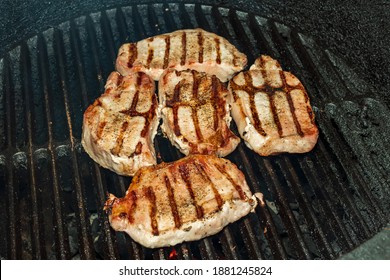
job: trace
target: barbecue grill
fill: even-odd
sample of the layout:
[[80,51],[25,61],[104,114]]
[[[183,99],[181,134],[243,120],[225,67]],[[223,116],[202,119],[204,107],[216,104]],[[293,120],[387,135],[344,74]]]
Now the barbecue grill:
[[[6,6],[6,18],[0,30],[3,34],[0,61],[0,207],[0,258],[5,259],[336,259],[351,251],[381,231],[385,231],[390,219],[390,169],[389,142],[390,122],[389,97],[381,94],[390,90],[386,77],[390,70],[379,62],[386,52],[364,54],[359,66],[353,65],[357,53],[342,53],[348,49],[348,44],[330,48],[321,41],[324,37],[332,37],[335,42],[343,42],[338,33],[339,27],[324,27],[335,19],[324,19],[326,5],[309,19],[299,15],[291,4],[299,1],[276,1],[221,1],[217,4],[197,1],[156,2],[108,1],[87,1],[77,10],[74,3],[69,4],[69,9],[62,7],[64,1],[53,1],[46,7],[39,3],[17,7]],[[252,192],[263,192],[266,204],[214,236],[161,249],[147,249],[131,240],[126,234],[111,229],[103,206],[109,192],[123,197],[131,180],[100,167],[85,153],[80,143],[82,118],[85,109],[101,94],[108,75],[113,70],[118,48],[123,43],[179,29],[198,27],[216,33],[226,38],[248,56],[250,66],[259,54],[267,54],[278,60],[284,69],[292,72],[304,83],[311,100],[321,134],[316,147],[307,154],[262,157],[249,150],[242,142],[228,158],[243,171]],[[159,161],[173,161],[183,156],[158,132],[155,143]],[[377,9],[380,22],[390,23],[385,11],[378,11],[389,3],[376,1],[371,11]],[[370,33],[367,38],[374,40],[360,46],[362,52],[371,44],[381,47],[380,37]],[[314,37],[302,30],[310,31],[316,18],[320,18],[318,30]],[[36,11],[49,13],[48,23],[43,23],[45,15]],[[379,72],[363,74],[362,70],[374,69]],[[293,23],[302,19],[302,29]],[[363,60],[370,55],[374,56],[372,61]],[[34,13],[17,14],[29,9]],[[345,12],[348,3],[339,8]]]

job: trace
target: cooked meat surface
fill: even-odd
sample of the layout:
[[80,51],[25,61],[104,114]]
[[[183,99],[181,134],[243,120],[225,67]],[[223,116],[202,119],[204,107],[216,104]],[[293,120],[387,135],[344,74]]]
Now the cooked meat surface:
[[217,76],[222,81],[226,81],[231,78],[233,74],[241,70],[246,66],[247,60],[246,55],[240,52],[230,43],[224,38],[213,33],[207,32],[201,29],[187,29],[159,35],[145,39],[135,43],[129,43],[125,44],[120,47],[116,63],[116,69],[123,75],[127,75],[134,72],[141,71],[146,73],[151,76],[154,80],[158,80],[166,68],[173,68],[179,71],[182,70],[191,69]]
[[102,166],[111,170],[121,175],[133,176],[136,171],[141,167],[156,164],[156,160],[153,142],[157,129],[159,118],[157,97],[155,93],[155,88],[154,81],[144,73],[138,72],[125,77],[116,72],[112,72],[107,81],[104,94],[97,99],[93,104],[88,107],[84,114],[82,137],[82,144],[85,150],[90,156],[94,160]]
[[191,154],[215,154],[219,156],[225,156],[234,150],[241,140],[229,129],[230,118],[230,109],[228,99],[229,93],[226,87],[216,76],[212,76],[192,70],[178,71],[170,68],[162,77],[159,82],[159,100],[161,108],[162,118],[162,130],[169,139],[171,143],[180,149],[180,151],[186,155]]
[[244,139],[247,146],[259,154],[264,156],[287,152],[290,153],[302,153],[310,151],[315,145],[317,141],[319,132],[314,120],[314,115],[310,103],[309,98],[304,87],[297,77],[290,73],[282,70],[278,62],[270,57],[262,55],[255,62],[251,67],[249,71],[238,73],[229,83],[229,89],[233,97],[232,110],[231,110],[233,118],[237,125],[240,135]]
[[221,231],[226,225],[235,221],[248,214],[257,204],[256,197],[252,195],[242,172],[230,161],[213,156],[199,155],[192,155],[171,163],[164,163],[150,167],[141,168],[134,177],[124,198],[118,198],[110,194],[104,208],[108,212],[110,224],[115,230],[126,232],[132,239],[146,247],[154,248],[174,245],[186,241],[197,240]]

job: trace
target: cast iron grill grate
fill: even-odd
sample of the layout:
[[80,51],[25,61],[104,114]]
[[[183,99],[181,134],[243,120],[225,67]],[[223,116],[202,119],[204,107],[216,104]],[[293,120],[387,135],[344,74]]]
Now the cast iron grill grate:
[[[0,257],[8,259],[220,259],[334,259],[356,247],[384,227],[390,220],[389,180],[390,159],[387,151],[390,147],[385,131],[390,131],[389,110],[380,100],[348,67],[339,57],[319,47],[314,41],[274,20],[243,12],[215,6],[171,3],[127,6],[90,14],[61,24],[23,42],[0,60],[0,206],[5,210],[0,212]],[[265,194],[266,208],[258,207],[255,212],[231,225],[215,236],[163,249],[145,249],[124,234],[111,230],[106,215],[102,209],[108,191],[122,197],[132,178],[121,177],[100,167],[87,156],[80,145],[82,115],[87,106],[102,93],[105,80],[113,69],[118,48],[124,42],[135,41],[154,35],[179,29],[200,27],[225,37],[249,56],[249,66],[259,54],[268,54],[279,60],[284,68],[293,72],[303,81],[311,98],[320,130],[319,142],[313,151],[307,154],[260,157],[241,144],[229,157],[245,174],[252,191],[261,191]],[[156,140],[156,148],[162,161],[172,161],[182,156],[159,134]]]

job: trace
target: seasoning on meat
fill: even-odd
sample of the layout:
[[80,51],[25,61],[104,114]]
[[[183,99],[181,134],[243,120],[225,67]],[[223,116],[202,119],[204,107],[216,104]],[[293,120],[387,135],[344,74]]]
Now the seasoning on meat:
[[141,168],[134,177],[124,198],[118,198],[110,194],[104,208],[108,212],[110,224],[115,230],[126,232],[132,239],[146,247],[154,248],[174,245],[186,241],[197,240],[221,231],[226,225],[235,221],[253,211],[257,203],[257,197],[262,205],[261,194],[252,195],[247,184],[243,173],[230,161],[213,156],[199,155],[191,155],[172,163],[164,163],[151,167]]
[[156,160],[153,142],[154,137],[156,133],[159,120],[159,116],[157,98],[155,94],[155,88],[154,81],[144,73],[134,73],[125,77],[114,71],[109,77],[106,84],[104,94],[97,99],[93,104],[88,107],[84,114],[82,138],[82,144],[85,150],[90,156],[94,160],[102,166],[111,170],[121,175],[133,176],[138,169],[143,166],[148,166],[156,164]]
[[240,134],[247,146],[256,152],[260,155],[264,156],[287,152],[290,153],[302,153],[310,151],[315,145],[317,141],[319,132],[314,119],[314,115],[308,96],[304,87],[297,77],[290,73],[282,70],[282,69],[277,61],[268,56],[263,55],[255,61],[255,64],[251,66],[249,71],[238,73],[229,83],[229,91],[231,92],[233,101],[232,106],[232,116],[237,125]]
[[192,70],[178,71],[170,68],[162,77],[159,82],[159,100],[161,108],[162,118],[162,130],[169,139],[171,143],[180,149],[185,155],[198,153],[201,154],[215,154],[219,156],[225,156],[232,152],[240,142],[240,138],[235,135],[229,128],[230,120],[229,92],[225,86],[216,76],[212,76]]
[[142,71],[149,75],[155,80],[159,80],[163,72],[168,68],[173,68],[179,71],[189,69],[214,75],[224,82],[230,79],[236,72],[240,71],[246,66],[247,60],[246,55],[238,51],[235,46],[224,38],[201,29],[187,29],[159,35],[136,42],[123,44],[120,48],[116,63],[116,69],[123,75],[127,75],[134,72]]

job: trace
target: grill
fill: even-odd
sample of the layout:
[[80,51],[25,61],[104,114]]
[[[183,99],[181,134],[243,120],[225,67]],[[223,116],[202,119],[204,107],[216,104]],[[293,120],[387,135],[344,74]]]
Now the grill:
[[[89,14],[64,22],[22,42],[0,59],[0,207],[0,257],[7,259],[336,259],[370,238],[390,221],[389,211],[390,157],[388,153],[390,142],[386,134],[390,130],[389,111],[380,98],[339,56],[320,46],[312,39],[274,20],[237,10],[216,6],[193,4],[166,3],[125,6]],[[179,29],[200,27],[223,36],[248,55],[249,66],[259,54],[267,54],[279,60],[285,69],[291,71],[302,80],[311,99],[320,131],[319,141],[312,152],[300,155],[258,156],[241,143],[234,153],[228,156],[244,173],[252,191],[265,193],[266,206],[257,208],[255,212],[228,226],[219,234],[197,241],[160,249],[147,249],[132,241],[126,234],[112,231],[102,209],[108,192],[123,196],[131,180],[99,167],[83,150],[80,141],[83,112],[103,91],[105,80],[113,69],[118,48],[124,42],[135,41],[154,35]],[[159,161],[173,161],[183,156],[159,132],[155,141]]]

